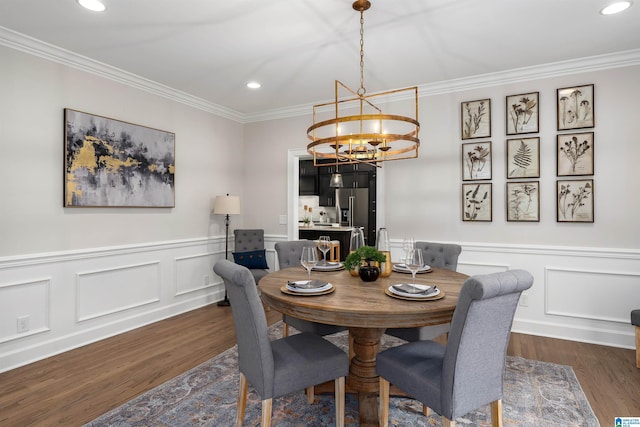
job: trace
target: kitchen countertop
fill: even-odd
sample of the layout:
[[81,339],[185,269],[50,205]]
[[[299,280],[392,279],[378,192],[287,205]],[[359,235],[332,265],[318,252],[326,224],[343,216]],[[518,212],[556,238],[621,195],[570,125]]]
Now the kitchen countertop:
[[315,225],[311,227],[308,227],[300,225],[299,227],[299,231],[309,230],[311,231],[315,230],[320,231],[327,231],[346,232],[350,232],[355,228],[346,226],[335,227],[330,225],[318,224]]

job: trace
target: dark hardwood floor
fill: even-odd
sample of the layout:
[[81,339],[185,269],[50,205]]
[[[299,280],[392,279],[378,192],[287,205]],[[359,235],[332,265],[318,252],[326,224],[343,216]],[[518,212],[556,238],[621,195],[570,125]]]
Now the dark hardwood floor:
[[[136,396],[205,361],[235,344],[234,327],[230,309],[211,305],[23,367],[0,374],[0,426],[79,426],[122,404]],[[640,416],[640,369],[636,369],[634,350],[629,350],[513,333],[508,354],[572,366],[602,427],[613,425],[614,416]],[[279,312],[271,310],[266,313],[270,324],[280,320]]]

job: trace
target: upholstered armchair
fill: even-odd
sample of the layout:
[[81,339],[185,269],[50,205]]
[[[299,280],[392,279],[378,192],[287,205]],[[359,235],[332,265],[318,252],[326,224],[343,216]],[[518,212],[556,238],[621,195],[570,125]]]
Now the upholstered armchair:
[[266,253],[264,243],[264,230],[260,229],[236,229],[234,232],[235,240],[233,256],[236,263],[249,269],[257,285],[261,278],[268,274],[269,267],[266,260]]

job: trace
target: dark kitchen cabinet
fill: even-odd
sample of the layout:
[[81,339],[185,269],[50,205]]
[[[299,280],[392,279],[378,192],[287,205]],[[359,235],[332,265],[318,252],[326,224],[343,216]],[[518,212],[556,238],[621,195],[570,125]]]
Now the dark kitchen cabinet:
[[319,191],[318,184],[318,176],[317,167],[315,167],[312,160],[301,160],[299,163],[299,195],[307,196],[310,195],[318,195]]

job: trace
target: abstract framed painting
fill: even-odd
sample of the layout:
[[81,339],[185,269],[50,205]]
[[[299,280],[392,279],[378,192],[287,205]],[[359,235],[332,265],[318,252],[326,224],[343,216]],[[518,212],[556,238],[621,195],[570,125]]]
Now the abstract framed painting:
[[175,134],[160,130],[66,108],[64,112],[65,127],[64,136],[64,207],[152,207],[170,208],[175,207]]
[[491,137],[491,99],[483,99],[481,100],[462,102],[461,105],[461,131],[463,140],[479,138]]

